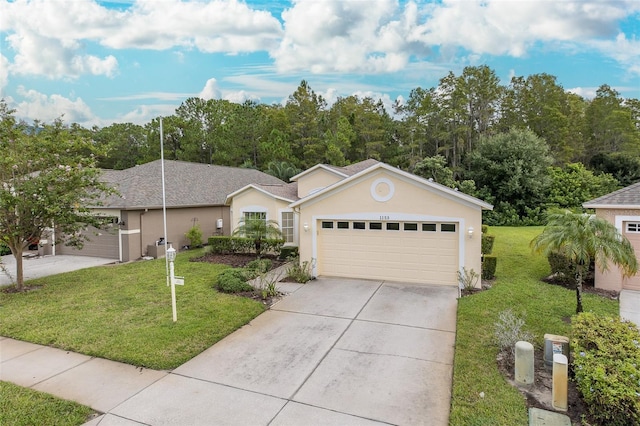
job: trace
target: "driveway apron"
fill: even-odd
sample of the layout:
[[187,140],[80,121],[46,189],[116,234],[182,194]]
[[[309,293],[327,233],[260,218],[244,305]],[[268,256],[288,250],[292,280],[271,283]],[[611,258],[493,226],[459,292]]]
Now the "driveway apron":
[[303,286],[250,323],[116,407],[101,419],[101,425],[137,424],[164,425],[174,424],[287,425],[364,425],[387,424],[410,425],[447,425],[449,415],[457,301],[457,289],[453,287],[431,286],[335,278],[320,278]]

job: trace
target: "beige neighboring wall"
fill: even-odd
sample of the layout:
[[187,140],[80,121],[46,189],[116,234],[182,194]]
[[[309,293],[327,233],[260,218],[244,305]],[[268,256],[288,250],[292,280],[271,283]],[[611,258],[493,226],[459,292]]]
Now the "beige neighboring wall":
[[[202,231],[204,244],[209,236],[220,234],[229,234],[230,228],[229,208],[225,206],[208,207],[167,208],[167,238],[177,250],[190,243],[185,235],[194,224],[199,225]],[[157,240],[164,235],[163,209],[150,209],[148,210],[134,210],[123,212],[123,218],[125,225],[121,231],[123,254],[123,261],[135,260],[147,254],[148,245],[154,245]],[[223,229],[217,229],[218,218],[223,220]]]
[[[618,229],[631,243],[636,253],[636,257],[640,257],[640,233],[626,233],[626,222],[640,222],[640,209],[608,209],[598,208],[596,211],[596,216],[603,218],[615,225]],[[623,289],[636,290],[640,290],[640,274],[629,277],[623,277],[622,269],[610,263],[608,271],[604,272],[597,268],[595,274],[595,286],[602,289],[620,291]]]
[[330,171],[322,167],[315,168],[316,169],[304,174],[297,179],[298,185],[298,196],[302,198],[320,189],[322,189],[339,181],[345,178],[336,172]]
[[[459,242],[459,266],[479,273],[481,269],[481,230],[482,218],[481,207],[459,199],[452,195],[430,188],[426,188],[412,179],[381,169],[357,178],[340,187],[300,204],[300,242],[299,249],[302,262],[317,258],[319,223],[322,219],[357,219],[383,221],[454,222],[458,224]],[[386,190],[385,179],[393,184],[392,194]],[[468,230],[472,226],[474,231],[473,236],[469,238]],[[322,274],[322,266],[319,264],[316,274]],[[309,226],[309,231],[303,231],[305,223]],[[380,189],[383,193],[375,194],[376,189]],[[376,201],[374,195],[379,199],[384,201]]]
[[233,223],[233,230],[237,227],[240,221],[244,216],[244,212],[267,212],[267,220],[273,220],[280,223],[280,211],[283,210],[291,211],[288,207],[289,202],[268,195],[253,188],[249,188],[233,196],[231,204],[231,220]]

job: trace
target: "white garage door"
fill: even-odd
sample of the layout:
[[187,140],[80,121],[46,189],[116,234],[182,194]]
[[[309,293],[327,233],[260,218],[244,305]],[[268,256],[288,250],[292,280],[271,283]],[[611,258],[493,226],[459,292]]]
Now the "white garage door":
[[56,254],[76,255],[97,257],[113,259],[119,259],[119,233],[117,227],[109,230],[100,230],[92,227],[84,232],[90,240],[85,242],[81,250],[61,244],[56,246]]
[[459,235],[458,223],[422,222],[396,222],[321,220],[318,224],[319,233],[318,244],[318,272],[322,275],[449,285],[457,285]]

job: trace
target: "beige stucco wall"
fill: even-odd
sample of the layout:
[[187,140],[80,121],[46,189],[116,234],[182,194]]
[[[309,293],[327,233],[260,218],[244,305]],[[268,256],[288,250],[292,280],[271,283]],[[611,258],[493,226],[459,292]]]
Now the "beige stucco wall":
[[267,220],[274,220],[280,224],[281,219],[280,211],[285,210],[289,211],[292,210],[288,208],[289,202],[279,199],[273,197],[254,189],[250,188],[233,197],[231,205],[231,220],[233,224],[233,228],[237,227],[239,222],[244,216],[244,212],[251,211],[265,211],[267,214]]
[[[623,277],[621,269],[614,265],[610,264],[608,271],[604,272],[596,267],[595,280],[595,287],[605,289],[619,291],[623,289],[640,290],[640,275],[637,274],[631,277]],[[625,237],[627,237],[634,247],[636,253],[636,257],[640,257],[640,234],[626,233],[626,229],[624,223],[628,221],[640,222],[640,209],[596,209],[596,215],[605,219],[611,223],[620,226],[619,229]]]
[[[383,170],[377,170],[332,191],[328,194],[322,194],[306,203],[300,204],[300,259],[309,261],[317,256],[318,220],[331,218],[336,219],[358,219],[397,221],[446,221],[459,223],[460,243],[460,253],[459,260],[468,270],[472,269],[479,273],[481,269],[481,230],[482,216],[480,207],[469,203],[462,203],[450,195],[431,189],[426,189],[411,179]],[[473,226],[474,232],[472,239],[468,235],[468,228]],[[394,188],[391,195],[389,185],[383,180],[387,178]],[[309,228],[308,232],[303,231],[305,223]],[[373,194],[380,199],[388,201],[376,201]],[[321,275],[321,270],[315,271]]]
[[302,176],[297,179],[298,185],[298,195],[301,199],[311,193],[335,183],[345,178],[322,168],[317,168],[317,169]]
[[[218,234],[228,235],[230,231],[230,221],[229,208],[225,206],[217,206],[213,207],[167,208],[167,238],[177,250],[190,243],[184,234],[195,224],[199,225],[203,234],[203,243],[210,236]],[[164,235],[163,209],[151,209],[149,210],[135,210],[123,212],[123,218],[125,225],[121,231],[123,261],[135,260],[147,254],[147,245],[154,245],[157,240]],[[223,219],[223,230],[217,230],[217,219]]]

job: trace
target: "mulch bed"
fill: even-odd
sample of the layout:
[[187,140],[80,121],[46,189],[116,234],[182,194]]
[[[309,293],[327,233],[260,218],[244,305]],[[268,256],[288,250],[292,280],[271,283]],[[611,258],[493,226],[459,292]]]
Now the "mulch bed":
[[[222,264],[237,268],[243,268],[249,263],[257,258],[255,254],[218,254],[208,253],[203,256],[195,258],[191,258],[190,261],[195,262],[205,262],[215,264]],[[282,298],[285,294],[279,293],[274,296],[268,296],[263,299],[261,290],[254,290],[256,291],[235,293],[235,295],[252,299],[260,302],[267,307],[271,306]],[[280,260],[276,255],[264,255],[260,258],[272,260],[272,270],[277,268],[288,262],[285,260]],[[280,281],[287,281],[284,279]]]

